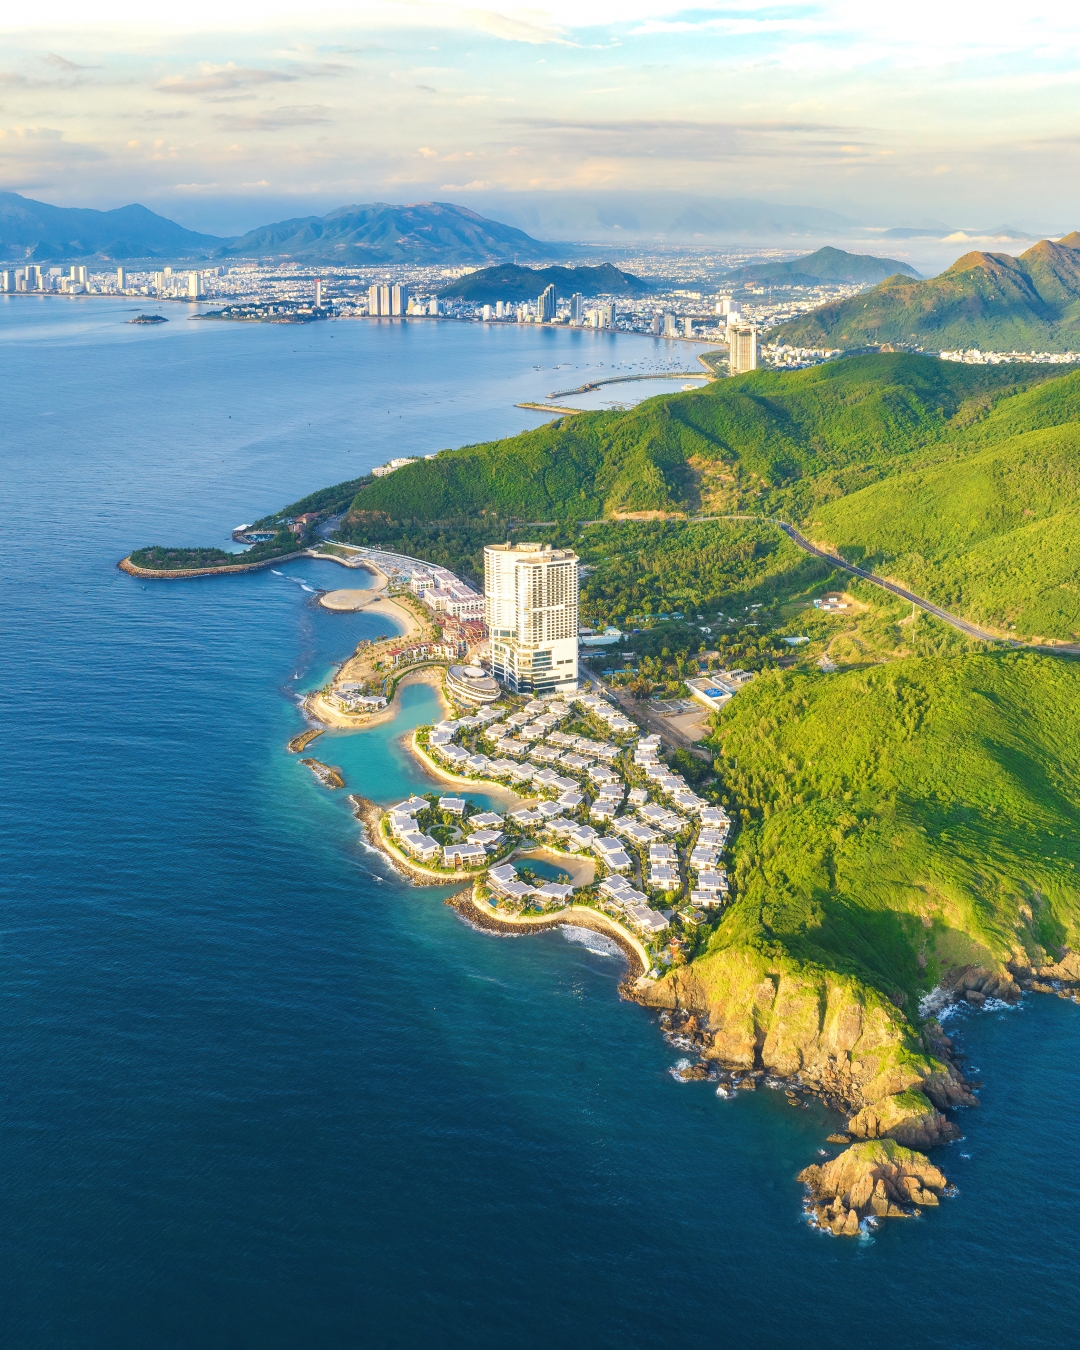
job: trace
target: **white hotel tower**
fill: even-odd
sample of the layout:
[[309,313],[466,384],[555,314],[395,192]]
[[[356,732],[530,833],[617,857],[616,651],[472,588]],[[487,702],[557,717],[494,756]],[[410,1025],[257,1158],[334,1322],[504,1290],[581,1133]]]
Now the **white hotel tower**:
[[485,610],[489,632],[492,675],[514,692],[538,694],[576,690],[578,677],[579,557],[571,550],[531,543],[507,544],[485,546]]

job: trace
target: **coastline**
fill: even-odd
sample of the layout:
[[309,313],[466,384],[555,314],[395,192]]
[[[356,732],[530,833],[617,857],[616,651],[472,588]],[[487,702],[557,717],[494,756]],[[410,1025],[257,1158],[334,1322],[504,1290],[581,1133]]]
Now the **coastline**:
[[643,980],[649,984],[654,983],[647,978],[650,965],[647,953],[642,943],[624,927],[605,914],[586,906],[572,905],[548,915],[523,917],[500,914],[486,906],[481,906],[475,897],[475,886],[450,898],[445,903],[454,908],[465,918],[480,927],[496,931],[524,933],[541,931],[563,925],[591,928],[613,939],[627,956],[639,962],[641,970],[636,980],[626,982],[631,989]]
[[364,825],[368,844],[383,854],[400,874],[417,885],[452,885],[464,880],[474,881],[480,878],[491,864],[486,860],[483,868],[474,870],[456,869],[454,873],[438,872],[415,861],[399,849],[382,833],[380,826],[383,810],[369,799],[357,794],[351,794],[348,799],[352,805],[355,817]]
[[[418,668],[405,673],[396,684],[393,697],[385,708],[371,713],[351,714],[344,713],[327,705],[320,692],[307,695],[302,701],[301,706],[306,715],[326,726],[340,729],[360,731],[384,724],[395,719],[401,711],[400,691],[407,685],[422,683],[428,684],[437,689],[444,714],[450,710],[443,688],[442,667],[437,665]],[[335,680],[343,674],[348,666],[346,661]]]

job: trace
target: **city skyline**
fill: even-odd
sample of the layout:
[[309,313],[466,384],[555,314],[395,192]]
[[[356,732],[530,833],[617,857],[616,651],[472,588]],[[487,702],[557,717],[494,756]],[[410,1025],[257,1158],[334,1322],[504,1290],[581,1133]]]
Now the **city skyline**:
[[779,9],[753,4],[687,9],[658,0],[626,7],[549,5],[543,10],[464,10],[445,4],[365,6],[361,15],[329,6],[298,21],[277,4],[262,8],[256,23],[232,5],[190,7],[183,18],[150,28],[134,6],[110,0],[90,24],[67,3],[36,9],[35,25],[5,25],[4,116],[0,125],[0,185],[64,204],[111,205],[138,199],[192,227],[230,233],[282,216],[313,213],[352,201],[457,200],[509,220],[552,219],[551,201],[577,195],[599,200],[673,193],[716,202],[735,197],[828,209],[871,227],[935,221],[960,231],[1015,226],[1040,232],[1067,228],[1079,205],[1073,179],[1077,28],[1061,5],[1042,4],[977,25],[959,10],[907,7],[903,29],[888,15],[839,1]]

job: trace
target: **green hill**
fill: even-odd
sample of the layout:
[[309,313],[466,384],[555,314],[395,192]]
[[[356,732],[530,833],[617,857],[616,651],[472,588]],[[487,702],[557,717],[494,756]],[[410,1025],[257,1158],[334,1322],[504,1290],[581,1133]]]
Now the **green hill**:
[[786,261],[746,265],[724,274],[720,281],[725,285],[756,286],[812,286],[824,282],[856,284],[871,284],[899,274],[917,280],[920,274],[907,264],[893,260],[853,253],[827,246],[807,255]]
[[[1080,704],[1080,665],[1025,654],[1000,654],[908,660],[832,676],[812,670],[765,673],[728,705],[716,720],[716,767],[744,823],[735,841],[735,899],[699,956],[663,980],[647,1001],[704,1015],[720,1057],[820,1081],[855,1109],[867,1102],[905,1105],[898,1095],[915,1089],[938,1106],[950,1106],[964,1089],[935,1059],[934,1030],[919,1036],[919,998],[942,980],[981,990],[1015,992],[1010,970],[1027,975],[1080,940],[1080,846],[1080,741],[1074,711]],[[929,1114],[928,1101],[906,1102]]]
[[558,297],[568,297],[577,291],[586,296],[608,295],[634,298],[646,296],[652,290],[648,283],[609,264],[595,267],[561,267],[531,268],[513,264],[507,264],[479,270],[464,276],[439,290],[440,297],[458,298],[478,303],[495,303],[500,300],[516,303],[537,298],[549,284],[554,284]]
[[938,277],[920,282],[892,276],[861,296],[824,306],[769,332],[772,340],[805,346],[859,347],[869,344],[914,344],[935,349],[981,348],[998,351],[1080,351],[1080,233],[1075,232],[1055,243],[1044,239],[1018,258],[1006,254],[974,252],[965,255]]
[[[779,515],[945,605],[1000,630],[1070,641],[1080,628],[1076,596],[1075,517],[1080,505],[1074,424],[1080,420],[1080,374],[1043,366],[966,366],[912,354],[859,356],[794,373],[761,371],[694,391],[654,398],[625,413],[585,413],[504,440],[441,453],[360,488],[344,526],[344,536],[420,554],[435,549],[438,561],[474,571],[481,544],[504,534],[508,521],[569,521],[647,513]],[[701,605],[722,594],[722,569],[707,559],[708,545],[700,540],[677,557],[650,536],[631,546],[629,532],[624,553],[611,541],[604,545],[605,572],[590,584],[600,614],[622,607]],[[774,558],[756,542],[729,585],[744,589],[764,578],[805,574],[785,552]],[[624,602],[605,592],[620,577]],[[714,578],[685,586],[684,577]]]

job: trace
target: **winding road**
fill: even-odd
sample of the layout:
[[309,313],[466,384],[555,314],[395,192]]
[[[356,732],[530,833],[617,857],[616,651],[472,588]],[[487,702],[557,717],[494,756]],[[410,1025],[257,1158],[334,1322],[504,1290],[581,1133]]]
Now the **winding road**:
[[1003,638],[943,609],[939,606],[897,584],[846,561],[838,555],[818,547],[809,541],[791,525],[777,518],[740,514],[725,516],[695,518],[694,523],[710,519],[733,519],[752,520],[776,525],[798,546],[807,553],[873,584],[907,601],[940,619],[967,635],[983,641],[1002,641],[1015,648],[1063,654],[1080,654],[1080,644],[1022,642],[1016,639]]

